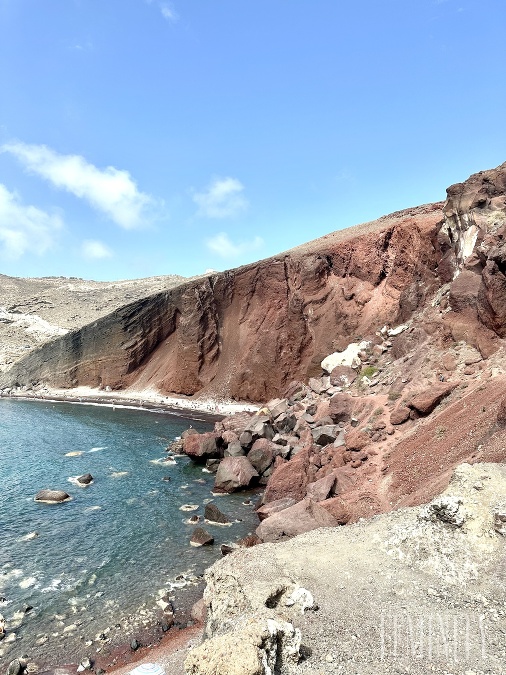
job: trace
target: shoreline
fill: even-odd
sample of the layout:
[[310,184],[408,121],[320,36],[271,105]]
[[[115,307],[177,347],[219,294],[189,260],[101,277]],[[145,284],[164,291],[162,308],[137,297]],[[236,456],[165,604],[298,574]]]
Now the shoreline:
[[7,393],[0,392],[0,398],[11,399],[41,401],[82,405],[90,405],[137,410],[154,413],[173,415],[201,421],[215,422],[237,412],[255,412],[260,409],[260,405],[247,402],[240,402],[211,398],[195,400],[181,396],[167,396],[153,390],[112,392],[86,387],[79,387],[72,389],[59,389],[47,387],[40,391],[27,390],[11,391]]

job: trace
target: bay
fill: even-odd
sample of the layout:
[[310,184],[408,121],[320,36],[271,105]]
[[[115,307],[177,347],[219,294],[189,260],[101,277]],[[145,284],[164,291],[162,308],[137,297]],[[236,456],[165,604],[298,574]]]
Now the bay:
[[[173,593],[181,586],[194,584],[207,566],[220,556],[219,543],[234,541],[255,529],[257,522],[251,505],[244,505],[245,495],[212,496],[213,477],[185,457],[178,456],[167,464],[165,447],[191,425],[201,432],[212,428],[212,424],[171,415],[116,408],[33,401],[0,399],[0,612],[7,621],[7,636],[0,644],[0,664],[24,653],[42,663],[64,662],[102,648],[110,640],[123,641],[140,624],[155,620],[157,599],[164,593]],[[204,524],[215,537],[215,546],[195,549],[188,542],[195,525],[188,522],[192,515],[203,516],[204,504],[211,499],[236,522],[228,527]],[[34,495],[42,488],[66,490],[73,500],[57,505],[34,503]],[[74,482],[77,476],[91,472],[95,481],[85,489]],[[180,510],[186,506],[196,506],[195,510]]]

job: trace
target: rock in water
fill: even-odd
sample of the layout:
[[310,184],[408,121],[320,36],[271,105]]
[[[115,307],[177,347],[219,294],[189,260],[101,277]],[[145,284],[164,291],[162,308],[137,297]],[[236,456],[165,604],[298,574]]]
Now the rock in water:
[[77,478],[77,482],[78,482],[83,485],[88,485],[94,481],[93,476],[89,473],[87,473]]
[[247,457],[227,457],[222,460],[219,466],[216,476],[214,490],[220,492],[233,492],[242,488],[249,487],[253,480],[259,477],[257,472],[253,467]]
[[214,537],[208,532],[203,528],[198,527],[194,531],[190,541],[190,544],[195,547],[198,547],[206,545],[210,545],[214,543]]
[[39,491],[36,495],[34,499],[36,502],[49,503],[60,503],[71,500],[71,496],[63,490],[56,490],[44,489]]
[[211,522],[225,524],[231,523],[231,521],[226,515],[222,513],[214,503],[208,503],[205,507],[204,518]]

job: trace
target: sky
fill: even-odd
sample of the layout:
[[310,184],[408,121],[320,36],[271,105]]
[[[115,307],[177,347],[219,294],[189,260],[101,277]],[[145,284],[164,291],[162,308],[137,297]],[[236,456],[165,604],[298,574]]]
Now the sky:
[[445,199],[446,187],[506,161],[505,111],[506,107],[506,1],[500,0],[36,0],[0,0],[0,273],[17,276],[69,276],[109,280],[169,274],[188,276],[236,267],[278,253],[325,234],[411,206]]

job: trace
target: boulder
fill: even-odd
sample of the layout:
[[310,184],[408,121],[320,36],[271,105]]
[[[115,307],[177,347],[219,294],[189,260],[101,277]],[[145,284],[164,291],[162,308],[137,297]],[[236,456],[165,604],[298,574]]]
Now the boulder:
[[245,455],[245,451],[243,447],[239,441],[234,441],[227,446],[224,451],[224,457],[236,457]]
[[353,368],[358,368],[362,362],[358,354],[369,347],[370,343],[365,341],[358,343],[350,343],[344,351],[340,352],[335,352],[327,357],[320,363],[323,370],[330,374],[338,366],[347,366]]
[[262,521],[274,514],[285,509],[290,507],[296,504],[296,500],[290,497],[286,497],[271,502],[262,506],[258,508],[256,512],[258,517],[260,521]]
[[232,522],[226,515],[221,512],[213,502],[206,504],[204,513],[204,517],[207,521],[215,523],[227,524]]
[[325,425],[316,428],[312,430],[312,434],[314,442],[321,446],[325,446],[334,442],[338,436],[341,430],[338,425]]
[[218,470],[220,464],[220,460],[218,459],[208,459],[206,462],[206,469],[211,473],[215,474]]
[[225,444],[228,445],[232,443],[238,442],[239,439],[237,434],[233,431],[229,430],[225,430],[227,431],[222,432],[221,437]]
[[297,453],[289,461],[277,466],[269,480],[263,499],[264,503],[269,503],[285,497],[292,497],[296,502],[304,498],[308,481],[308,477],[307,473],[309,464],[307,452],[302,445],[299,449],[293,448],[292,453]]
[[48,503],[60,503],[71,500],[71,496],[63,490],[56,490],[44,489],[39,491],[36,495],[34,500],[37,502]]
[[408,420],[410,416],[410,410],[407,406],[399,405],[391,412],[390,417],[390,423],[393,425],[398,425],[402,424]]
[[242,447],[245,448],[250,446],[253,440],[251,432],[247,430],[246,430],[241,433],[239,437],[239,441]]
[[275,434],[275,431],[272,425],[268,416],[256,416],[245,431],[251,432],[252,440],[253,442],[259,438],[266,438],[271,441]]
[[256,534],[251,534],[244,537],[237,542],[238,546],[244,548],[251,548],[263,542],[261,540]]
[[329,401],[329,405],[328,414],[332,419],[334,423],[347,422],[351,419],[354,400],[349,394],[341,393],[337,393],[332,396]]
[[370,443],[370,438],[367,433],[355,429],[348,432],[345,436],[345,443],[348,450],[356,452],[360,451]]
[[274,455],[273,443],[266,439],[259,439],[254,442],[252,447],[247,456],[248,459],[259,474],[263,474],[266,470],[273,463]]
[[305,498],[293,506],[282,510],[274,514],[262,521],[256,530],[257,536],[265,542],[274,542],[283,541],[287,539],[320,527],[334,527],[338,525],[338,521],[326,510],[309,498]]
[[183,431],[181,435],[181,440],[183,441],[188,437],[192,435],[199,435],[199,432],[195,429],[191,427],[190,428]]
[[197,527],[194,531],[190,540],[190,544],[195,547],[198,547],[206,545],[212,545],[214,542],[214,537],[208,532],[203,528]]
[[306,496],[319,503],[320,502],[326,500],[333,490],[336,480],[335,475],[332,473],[312,483],[308,484]]
[[281,413],[275,420],[274,424],[275,430],[280,433],[285,434],[292,432],[296,425],[297,419],[295,415],[290,413]]
[[83,485],[88,485],[92,483],[94,479],[93,480],[93,476],[89,473],[87,473],[77,478],[77,482],[78,482]]
[[288,401],[285,399],[274,399],[267,404],[267,408],[269,409],[273,419],[275,419],[283,413],[287,412],[288,408]]
[[209,458],[216,458],[220,456],[220,453],[217,444],[218,435],[214,432],[208,432],[201,434],[193,434],[184,438],[183,449],[184,453],[191,458],[197,461],[204,461]]
[[259,476],[258,472],[254,468],[247,457],[228,457],[223,459],[219,466],[216,476],[214,487],[214,491],[230,493],[250,486]]
[[207,607],[205,603],[204,598],[200,598],[199,600],[194,603],[191,609],[191,619],[200,624],[204,624],[207,612]]
[[288,386],[284,393],[285,398],[292,401],[299,400],[305,396],[307,392],[307,387],[302,382],[298,381],[292,381]]
[[408,404],[408,406],[424,416],[431,413],[438,404],[455,389],[458,383],[437,383],[415,395]]
[[335,367],[330,374],[330,382],[332,386],[343,387],[347,387],[351,385],[355,380],[357,376],[357,372],[352,368],[348,366],[341,365]]

